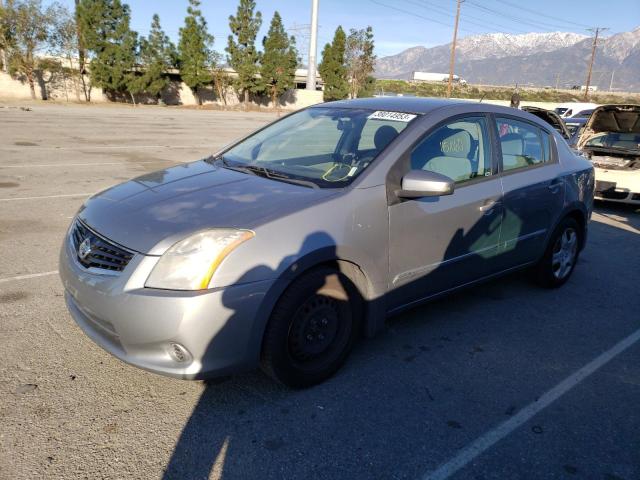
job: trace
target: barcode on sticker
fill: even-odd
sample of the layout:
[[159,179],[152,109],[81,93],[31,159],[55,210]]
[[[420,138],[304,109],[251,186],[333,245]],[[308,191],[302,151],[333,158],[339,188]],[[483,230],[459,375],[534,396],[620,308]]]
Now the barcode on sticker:
[[418,115],[399,112],[385,111],[377,111],[368,116],[368,119],[379,120],[386,120],[403,122],[407,123],[414,119]]

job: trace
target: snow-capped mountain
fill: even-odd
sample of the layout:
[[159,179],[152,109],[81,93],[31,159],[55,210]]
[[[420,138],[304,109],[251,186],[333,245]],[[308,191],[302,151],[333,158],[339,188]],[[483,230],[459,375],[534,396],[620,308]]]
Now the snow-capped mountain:
[[497,33],[465,37],[460,40],[457,52],[466,60],[475,60],[492,57],[497,58],[525,55],[542,52],[547,52],[571,46],[586,38],[586,35],[564,32],[554,32],[550,33],[531,33],[516,35]]
[[[586,65],[591,51],[592,39],[584,35],[568,32],[532,33],[517,35],[495,33],[465,37],[459,40],[456,52],[456,73],[473,83],[514,84],[555,85],[556,81],[563,85],[584,83]],[[633,31],[620,33],[602,40],[598,49],[594,71],[594,82],[602,88],[608,88],[612,70],[616,71],[614,81],[616,87],[631,90],[640,90],[640,26]],[[450,44],[430,48],[414,47],[397,54],[379,59],[376,66],[376,76],[380,78],[409,78],[413,71],[448,72]]]

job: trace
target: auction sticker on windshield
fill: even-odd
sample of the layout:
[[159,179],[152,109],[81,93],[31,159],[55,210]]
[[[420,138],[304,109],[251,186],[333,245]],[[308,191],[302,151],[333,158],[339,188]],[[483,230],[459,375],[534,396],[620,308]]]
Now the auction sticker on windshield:
[[407,123],[414,119],[418,115],[399,112],[383,111],[377,111],[368,116],[368,119],[379,120],[386,120],[403,122]]

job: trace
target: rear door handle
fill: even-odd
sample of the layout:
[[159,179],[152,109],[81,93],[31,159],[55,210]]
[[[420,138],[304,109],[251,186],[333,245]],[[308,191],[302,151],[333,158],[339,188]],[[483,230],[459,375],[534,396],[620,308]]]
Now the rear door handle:
[[562,185],[562,181],[561,180],[556,178],[550,182],[547,188],[553,192],[555,192],[554,193],[558,191]]

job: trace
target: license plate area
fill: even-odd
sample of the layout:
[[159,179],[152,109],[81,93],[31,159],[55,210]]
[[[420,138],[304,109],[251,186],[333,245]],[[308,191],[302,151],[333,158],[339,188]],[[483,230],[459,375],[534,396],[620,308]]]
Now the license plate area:
[[599,181],[595,181],[595,191],[599,193],[603,193],[614,192],[616,188],[616,182]]

